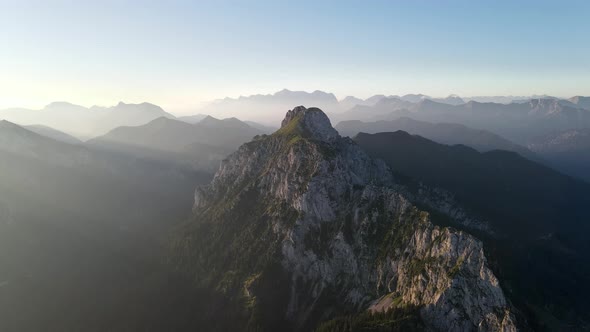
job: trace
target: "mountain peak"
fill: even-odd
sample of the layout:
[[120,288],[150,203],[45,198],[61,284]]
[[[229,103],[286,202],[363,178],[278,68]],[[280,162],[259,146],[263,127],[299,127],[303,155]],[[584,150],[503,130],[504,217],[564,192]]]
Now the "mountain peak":
[[291,93],[292,91],[288,89],[285,88],[275,93],[274,95],[283,95]]
[[[298,106],[287,112],[280,129],[271,136],[264,136],[245,144],[223,161],[211,183],[195,191],[194,216],[175,240],[171,260],[188,274],[198,276],[197,282],[213,289],[229,285],[224,292],[230,298],[251,300],[253,314],[269,307],[259,324],[269,327],[260,330],[283,330],[282,325],[298,330],[311,330],[321,320],[344,313],[357,312],[372,307],[374,311],[384,311],[409,304],[421,307],[424,322],[442,330],[468,330],[473,326],[486,326],[485,331],[502,329],[497,322],[507,322],[505,330],[514,330],[510,311],[498,282],[486,263],[482,244],[467,233],[432,225],[427,212],[417,209],[395,184],[390,169],[382,162],[373,159],[350,140],[340,138],[321,109]],[[269,290],[280,296],[275,297],[266,296]],[[392,281],[396,287],[386,287]],[[457,313],[448,316],[449,309]],[[310,293],[310,287],[319,289]]]
[[282,122],[281,127],[277,133],[284,134],[295,134],[323,141],[332,141],[340,137],[337,131],[333,128],[329,119],[323,111],[316,107],[308,108],[302,106],[298,106],[288,111]]
[[150,124],[162,124],[173,123],[177,121],[172,119],[171,119],[164,116],[161,116],[147,123]]
[[220,120],[210,115],[206,115],[199,123],[203,124],[212,123],[216,123],[220,121]]

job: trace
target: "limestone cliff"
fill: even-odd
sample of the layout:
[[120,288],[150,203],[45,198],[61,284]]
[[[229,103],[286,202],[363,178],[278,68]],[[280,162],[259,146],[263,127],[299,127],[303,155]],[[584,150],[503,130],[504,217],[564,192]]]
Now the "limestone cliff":
[[243,146],[224,161],[210,185],[196,189],[194,219],[179,231],[174,246],[176,264],[193,274],[199,284],[217,289],[243,305],[249,328],[273,329],[289,327],[295,330],[311,330],[320,322],[342,315],[367,311],[383,311],[410,306],[419,308],[418,314],[426,329],[436,331],[516,331],[510,308],[496,278],[488,266],[481,242],[464,232],[432,225],[428,213],[418,210],[399,188],[386,165],[367,156],[352,140],[340,137],[321,110],[299,106],[288,112],[281,128],[273,134],[261,136]]

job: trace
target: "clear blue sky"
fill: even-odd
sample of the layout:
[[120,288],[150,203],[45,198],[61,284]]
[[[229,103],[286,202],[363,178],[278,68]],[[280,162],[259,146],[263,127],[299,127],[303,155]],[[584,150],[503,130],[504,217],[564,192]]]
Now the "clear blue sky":
[[38,107],[54,100],[65,100],[88,106],[93,104],[110,105],[122,100],[128,102],[151,101],[175,112],[189,112],[202,102],[221,97],[273,92],[285,88],[310,91],[317,89],[332,92],[341,98],[347,95],[366,97],[378,93],[394,94],[419,93],[440,96],[456,93],[464,96],[548,94],[560,96],[590,95],[590,1],[282,1],[52,1],[0,0],[0,108],[15,106]]

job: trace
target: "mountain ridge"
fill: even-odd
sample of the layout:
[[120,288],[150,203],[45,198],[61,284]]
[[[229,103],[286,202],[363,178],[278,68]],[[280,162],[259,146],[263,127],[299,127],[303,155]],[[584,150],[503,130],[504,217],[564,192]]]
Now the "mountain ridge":
[[[195,191],[194,218],[178,231],[172,244],[171,262],[196,278],[195,282],[222,291],[227,297],[245,300],[244,314],[249,317],[248,328],[310,330],[319,323],[350,311],[360,313],[373,306],[395,311],[400,302],[419,307],[415,317],[431,328],[438,330],[467,330],[479,325],[482,330],[515,330],[514,319],[497,280],[487,265],[480,242],[466,233],[432,225],[427,214],[417,209],[396,190],[391,174],[383,163],[371,159],[350,139],[340,137],[322,110],[300,106],[289,111],[277,132],[255,138],[223,161],[211,184]],[[469,306],[454,301],[460,292],[471,301]],[[420,274],[437,281],[426,284],[420,282]],[[383,302],[388,296],[401,298],[395,303]]]
[[55,102],[49,104],[40,110],[18,109],[12,109],[0,110],[0,117],[20,125],[44,125],[74,136],[80,139],[86,139],[104,134],[110,130],[120,126],[125,126],[142,125],[154,119],[162,116],[170,118],[176,118],[171,114],[166,112],[159,106],[145,102],[138,104],[128,104],[121,102],[114,106],[109,107],[93,106],[89,108],[65,102]]
[[343,121],[337,124],[335,128],[343,135],[352,137],[361,132],[371,134],[401,130],[444,144],[451,145],[461,144],[472,147],[481,152],[493,150],[504,150],[516,152],[530,159],[535,160],[539,158],[534,153],[525,147],[512,142],[500,136],[486,130],[470,128],[461,124],[441,122],[442,123],[432,123],[424,121],[419,121],[405,116],[394,120],[382,120],[374,122],[364,122],[357,120],[347,121]]
[[196,169],[210,172],[214,171],[225,156],[236,150],[241,144],[264,132],[234,118],[220,120],[209,116],[194,124],[189,123],[176,119],[161,117],[140,126],[127,126],[115,128],[106,134],[88,141],[87,145],[105,150],[158,160],[167,161],[173,160],[178,163],[191,165]]

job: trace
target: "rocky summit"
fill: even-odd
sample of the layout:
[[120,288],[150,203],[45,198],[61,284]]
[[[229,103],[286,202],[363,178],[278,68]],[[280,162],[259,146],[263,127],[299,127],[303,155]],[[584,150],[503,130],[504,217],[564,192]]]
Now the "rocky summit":
[[329,330],[339,318],[371,314],[404,312],[402,319],[371,322],[400,327],[404,330],[457,331],[513,331],[517,329],[512,312],[497,279],[488,265],[482,243],[469,233],[432,224],[429,213],[419,210],[400,190],[390,169],[382,162],[371,158],[352,140],[340,137],[321,109],[299,106],[288,112],[279,130],[272,134],[258,136],[224,160],[211,183],[195,190],[194,217],[179,229],[174,238],[171,258],[174,264],[193,277],[196,284],[215,289],[225,295],[233,305],[227,307],[251,330]]

